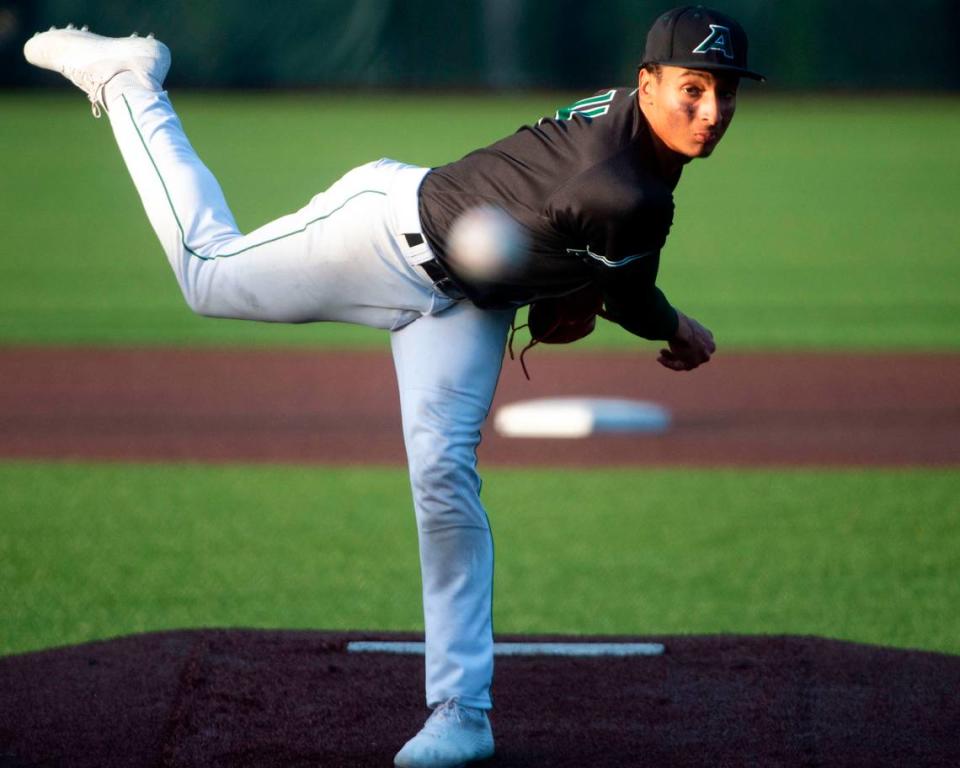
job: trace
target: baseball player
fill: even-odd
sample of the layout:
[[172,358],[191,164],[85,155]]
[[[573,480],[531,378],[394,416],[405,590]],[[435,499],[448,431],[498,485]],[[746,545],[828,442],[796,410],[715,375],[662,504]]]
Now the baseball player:
[[[531,304],[531,318],[547,306],[552,318],[590,330],[597,312],[642,337],[667,341],[658,361],[672,370],[690,370],[709,360],[716,347],[706,327],[674,308],[656,284],[660,254],[673,219],[673,192],[686,162],[711,155],[733,118],[740,77],[763,79],[747,68],[747,37],[738,22],[716,11],[692,5],[664,13],[651,27],[635,87],[606,89],[461,160],[431,170],[384,159],[353,169],[300,210],[245,235],[239,231],[216,180],[194,152],[162,86],[170,64],[169,49],[153,37],[105,38],[71,27],[38,34],[24,45],[28,61],[64,75],[87,93],[96,116],[106,112],[123,158],[188,305],[201,315],[276,322],[342,321],[389,330],[400,394],[403,428],[419,536],[426,642],[426,700],[433,711],[425,725],[397,754],[395,765],[408,768],[445,768],[492,756],[494,743],[487,712],[492,707],[493,641],[491,618],[493,551],[489,525],[480,498],[475,452],[500,373],[507,334],[518,306]],[[461,214],[479,205],[494,205],[511,215],[530,246],[523,270],[504,280],[466,279],[446,249],[446,236]]]

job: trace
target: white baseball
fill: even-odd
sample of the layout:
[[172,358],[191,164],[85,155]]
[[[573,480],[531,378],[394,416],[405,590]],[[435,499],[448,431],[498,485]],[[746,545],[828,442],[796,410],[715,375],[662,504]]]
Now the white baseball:
[[522,228],[509,214],[495,206],[485,205],[469,209],[454,222],[447,237],[447,255],[454,270],[466,278],[493,282],[500,281],[522,272],[528,258],[527,239]]

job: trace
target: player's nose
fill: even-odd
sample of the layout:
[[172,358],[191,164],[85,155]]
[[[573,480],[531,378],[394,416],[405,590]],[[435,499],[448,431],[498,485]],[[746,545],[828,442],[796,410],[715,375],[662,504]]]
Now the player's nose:
[[715,90],[709,89],[702,96],[699,103],[698,116],[701,122],[707,125],[712,126],[718,122],[719,112],[718,98]]

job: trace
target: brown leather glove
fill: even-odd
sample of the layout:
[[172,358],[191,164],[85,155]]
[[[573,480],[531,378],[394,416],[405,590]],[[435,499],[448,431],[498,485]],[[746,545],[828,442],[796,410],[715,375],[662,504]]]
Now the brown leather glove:
[[564,344],[574,342],[588,335],[595,329],[597,315],[604,317],[602,293],[593,286],[588,286],[573,293],[558,297],[538,300],[530,305],[527,325],[514,328],[511,334],[509,348],[511,359],[514,357],[512,347],[513,336],[519,328],[528,327],[531,339],[525,348],[520,352],[520,359],[526,379],[530,378],[524,359],[525,353],[534,346],[540,343],[553,344]]
[[595,328],[597,315],[603,312],[603,297],[598,289],[589,286],[576,292],[560,297],[545,299],[534,302],[529,308],[528,323],[532,343],[562,344],[574,342],[590,334]]

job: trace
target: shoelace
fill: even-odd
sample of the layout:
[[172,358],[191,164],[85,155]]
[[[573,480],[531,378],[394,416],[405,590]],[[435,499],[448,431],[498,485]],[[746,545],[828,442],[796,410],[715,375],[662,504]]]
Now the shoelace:
[[106,82],[99,82],[95,79],[86,71],[69,68],[65,68],[63,74],[67,77],[75,84],[87,93],[91,106],[91,110],[94,117],[98,119],[101,117],[101,106],[105,109],[106,107],[103,101],[103,92]]
[[[61,73],[86,92],[91,103],[93,116],[98,119],[101,115],[102,94],[103,84],[99,85],[86,73],[81,70],[70,68],[63,68]],[[78,29],[73,23],[66,25],[65,30],[74,30]],[[89,25],[83,25],[78,31],[89,32]],[[57,26],[50,26],[49,32],[57,31]],[[41,33],[37,32],[34,37]]]
[[[81,69],[65,68],[62,72],[68,79],[87,93],[91,106],[91,111],[95,119],[99,119],[102,114],[101,108],[105,110],[106,105],[103,99],[103,91],[108,81],[99,81],[90,75],[90,73]],[[89,26],[85,25],[79,28],[80,32],[89,32]],[[74,24],[67,24],[66,30],[77,30]],[[129,37],[138,39],[138,33],[134,32]],[[150,33],[146,36],[149,40],[154,38],[154,33]],[[57,28],[50,27],[51,32]]]
[[430,728],[431,724],[438,725],[443,721],[454,720],[458,723],[462,724],[464,720],[464,714],[456,699],[451,699],[435,708],[424,728],[426,729]]

